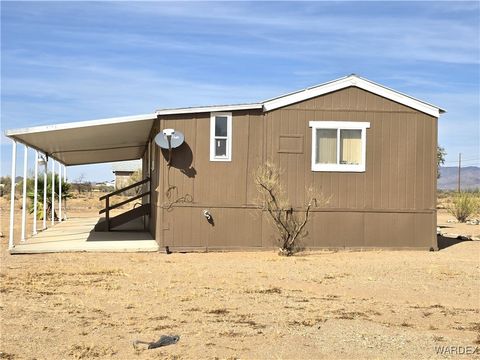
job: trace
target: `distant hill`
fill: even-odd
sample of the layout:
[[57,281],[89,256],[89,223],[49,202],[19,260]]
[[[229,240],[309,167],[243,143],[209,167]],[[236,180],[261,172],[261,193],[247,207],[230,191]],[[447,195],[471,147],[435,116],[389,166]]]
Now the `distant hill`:
[[[440,178],[438,179],[437,188],[443,190],[453,190],[457,189],[458,177],[458,167],[440,167]],[[472,166],[467,167],[461,167],[461,185],[462,189],[471,189],[480,188],[480,167]]]

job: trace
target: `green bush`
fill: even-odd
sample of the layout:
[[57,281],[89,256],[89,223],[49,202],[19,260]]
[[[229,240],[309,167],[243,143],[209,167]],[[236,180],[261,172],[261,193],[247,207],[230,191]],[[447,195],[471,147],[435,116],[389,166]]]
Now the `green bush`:
[[465,222],[471,217],[478,214],[480,207],[480,198],[474,193],[470,193],[462,192],[455,195],[452,200],[448,207],[448,211],[460,222]]
[[[37,204],[37,219],[43,219],[43,203],[44,183],[44,179],[43,175],[38,177]],[[34,207],[34,178],[27,178],[27,196],[29,200],[28,207],[29,213],[33,213]],[[51,199],[52,201],[52,178],[51,173],[47,173],[47,211],[46,211],[48,219],[51,215],[52,207]],[[70,189],[70,184],[66,182],[62,178],[62,200],[66,202],[67,199],[72,197]],[[55,186],[53,192],[55,197],[55,201],[58,206],[58,191],[59,177],[56,173],[54,178]],[[54,213],[55,219],[58,216]]]

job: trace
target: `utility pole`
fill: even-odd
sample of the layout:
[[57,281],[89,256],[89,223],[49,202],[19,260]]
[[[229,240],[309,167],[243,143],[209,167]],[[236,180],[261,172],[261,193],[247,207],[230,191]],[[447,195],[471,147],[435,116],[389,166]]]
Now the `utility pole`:
[[458,193],[462,192],[461,191],[461,153],[459,153],[458,166]]

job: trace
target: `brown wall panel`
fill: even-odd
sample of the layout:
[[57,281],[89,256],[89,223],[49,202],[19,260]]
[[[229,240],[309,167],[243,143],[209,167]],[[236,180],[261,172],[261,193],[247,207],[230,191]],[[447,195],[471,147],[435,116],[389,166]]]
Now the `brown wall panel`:
[[[429,246],[434,242],[435,184],[435,154],[437,127],[436,119],[405,106],[357,88],[352,87],[269,112],[251,111],[233,111],[232,162],[213,162],[209,161],[210,143],[210,114],[193,114],[162,117],[157,123],[159,128],[176,128],[185,134],[186,146],[174,151],[173,166],[168,170],[165,157],[159,153],[157,157],[156,203],[158,208],[156,237],[164,237],[165,244],[181,247],[270,247],[274,245],[275,233],[265,214],[251,218],[260,211],[251,209],[259,197],[253,181],[253,172],[266,160],[271,160],[283,170],[282,179],[292,206],[298,208],[305,203],[305,189],[312,186],[331,200],[322,211],[313,213],[306,245],[316,247],[402,247]],[[311,130],[307,124],[311,121],[348,121],[371,122],[367,133],[366,171],[362,173],[311,172]],[[209,208],[215,215],[215,226],[208,225],[201,212]],[[172,202],[186,197],[191,195],[192,203],[174,204],[172,212],[164,209]],[[169,187],[171,197],[167,197]]]
[[342,248],[348,246],[352,246],[364,247],[363,230],[363,219],[364,213],[340,212],[316,212],[312,214],[312,230],[309,237],[304,241],[308,247],[323,247]]

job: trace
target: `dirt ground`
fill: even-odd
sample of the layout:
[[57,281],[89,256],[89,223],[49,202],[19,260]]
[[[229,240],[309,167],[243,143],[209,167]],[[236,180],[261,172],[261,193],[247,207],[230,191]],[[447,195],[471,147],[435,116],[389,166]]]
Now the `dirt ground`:
[[[10,256],[6,250],[7,237],[1,239],[0,297],[0,359],[88,359],[97,358],[130,359],[196,359],[200,358],[297,359],[367,359],[459,358],[453,355],[441,355],[436,352],[451,346],[461,350],[478,352],[460,358],[480,358],[480,241],[462,241],[437,252],[412,251],[310,252],[289,258],[281,257],[272,252],[246,252],[187,254],[141,253],[100,254],[94,253],[23,255]],[[177,335],[181,338],[177,344],[153,350],[134,349],[131,342],[137,339],[153,341],[162,335]],[[470,225],[468,229],[478,230],[479,225]],[[5,213],[2,207],[2,232]]]
[[[480,225],[473,225],[465,223],[451,222],[456,220],[454,217],[448,213],[448,211],[440,208],[437,212],[437,226],[439,227],[442,234],[451,237],[456,237],[460,235],[467,236],[480,240]],[[474,216],[473,219],[480,219],[480,216]]]

